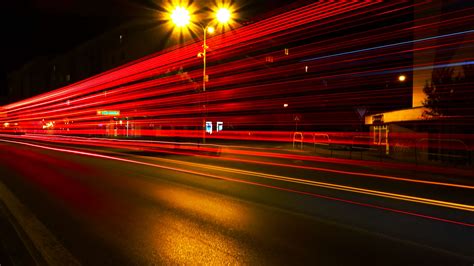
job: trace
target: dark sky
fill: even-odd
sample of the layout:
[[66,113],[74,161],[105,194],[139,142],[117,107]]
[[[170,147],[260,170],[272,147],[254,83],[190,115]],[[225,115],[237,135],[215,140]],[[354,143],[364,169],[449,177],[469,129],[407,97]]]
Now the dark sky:
[[52,56],[64,52],[112,27],[118,26],[124,21],[141,16],[145,17],[150,15],[151,11],[146,5],[140,5],[133,1],[119,0],[16,0],[12,1],[3,1],[0,10],[0,30],[1,38],[0,47],[1,51],[0,70],[0,102],[6,94],[6,76],[8,72],[19,68],[33,58],[41,55]]
[[2,38],[2,70],[9,70],[17,68],[34,56],[55,54],[65,51],[78,44],[95,36],[111,27],[118,26],[121,22],[137,17],[150,15],[151,9],[132,1],[115,0],[30,0],[16,0],[2,2],[0,27]]
[[[0,64],[0,100],[6,93],[6,77],[7,73],[20,67],[36,56],[53,56],[69,50],[75,46],[94,37],[107,30],[123,23],[135,20],[147,21],[154,23],[158,9],[163,5],[164,0],[15,0],[13,1],[3,1],[0,10],[1,57]],[[255,10],[259,8],[259,15],[266,12],[295,1],[273,0],[234,0],[243,8],[242,12],[247,15],[246,19],[251,20],[256,15]],[[210,0],[194,0],[197,5],[201,6]]]

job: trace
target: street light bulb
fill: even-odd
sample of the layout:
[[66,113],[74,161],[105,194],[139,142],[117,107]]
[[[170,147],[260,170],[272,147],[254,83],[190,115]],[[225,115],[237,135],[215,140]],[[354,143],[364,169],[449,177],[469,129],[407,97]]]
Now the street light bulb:
[[406,76],[405,75],[401,75],[397,78],[400,79],[398,80],[402,82],[406,80]]
[[215,32],[215,28],[211,26],[207,28],[208,33],[212,34],[213,33]]
[[221,23],[227,23],[231,18],[231,13],[229,9],[225,8],[221,8],[217,11],[216,16],[217,20]]
[[174,24],[179,27],[183,27],[189,24],[190,20],[190,18],[189,11],[187,10],[183,7],[177,6],[172,12],[171,16],[170,16]]

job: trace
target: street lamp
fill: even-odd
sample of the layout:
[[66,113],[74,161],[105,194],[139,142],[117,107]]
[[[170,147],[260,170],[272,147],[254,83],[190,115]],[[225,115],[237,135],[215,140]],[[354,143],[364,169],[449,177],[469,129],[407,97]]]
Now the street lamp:
[[224,24],[229,22],[232,16],[232,14],[230,10],[226,8],[219,8],[216,13],[216,18],[219,22]]
[[184,27],[188,25],[190,21],[190,16],[189,12],[186,8],[179,6],[177,6],[172,12],[170,16],[170,17],[174,24],[178,27]]
[[[203,60],[203,68],[202,91],[205,92],[206,90],[206,82],[208,82],[208,75],[206,74],[207,58],[207,49],[209,48],[207,45],[207,34],[213,34],[215,31],[214,24],[226,24],[230,22],[232,18],[232,13],[230,9],[222,7],[216,11],[214,15],[214,19],[204,24],[200,22],[195,22],[195,24],[199,25],[203,33],[203,41],[202,50],[197,56]],[[179,28],[185,27],[190,24],[191,17],[189,11],[183,7],[177,6],[171,13],[170,17],[175,26]],[[203,123],[203,143],[205,143],[206,129],[205,113],[204,112]],[[214,22],[217,21],[217,23]]]
[[[208,77],[206,73],[206,70],[207,58],[206,58],[208,46],[207,45],[207,33],[212,34],[215,32],[215,28],[211,25],[212,21],[205,25],[199,23],[203,32],[203,48],[202,52],[198,53],[198,57],[202,57],[203,61],[203,77],[202,90],[206,92],[206,82],[208,81]],[[228,23],[230,21],[231,17],[231,13],[229,9],[225,8],[220,8],[215,14],[215,18],[219,23],[224,24]]]
[[[208,80],[208,76],[206,75],[207,53],[208,46],[207,45],[207,34],[212,34],[216,31],[212,24],[226,24],[230,22],[232,18],[232,13],[230,9],[225,7],[221,7],[216,10],[214,15],[214,19],[207,23],[208,24],[203,24],[199,22],[195,22],[193,23],[199,25],[203,33],[203,51],[198,53],[198,57],[203,59],[203,76],[202,91],[206,91],[206,83]],[[177,6],[171,11],[170,16],[171,20],[176,27],[181,28],[188,27],[191,21],[191,17],[190,12],[186,8],[181,6]],[[217,21],[217,23],[214,22]]]

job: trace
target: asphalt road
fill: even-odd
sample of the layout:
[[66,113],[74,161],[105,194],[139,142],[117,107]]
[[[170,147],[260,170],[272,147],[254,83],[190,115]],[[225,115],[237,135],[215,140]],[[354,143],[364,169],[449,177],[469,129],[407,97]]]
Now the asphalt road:
[[[401,184],[395,181],[365,179],[345,174],[311,171],[282,167],[219,161],[206,158],[158,154],[145,156],[133,154],[106,154],[90,151],[86,154],[69,153],[70,146],[61,151],[0,141],[0,180],[77,261],[84,265],[204,264],[250,264],[287,265],[292,264],[337,265],[473,265],[474,236],[472,211],[458,208],[453,203],[472,206],[471,189],[437,186],[433,188],[426,184]],[[368,189],[401,193],[426,198],[440,197],[447,206],[354,192],[282,178],[289,177],[348,186],[357,185]]]

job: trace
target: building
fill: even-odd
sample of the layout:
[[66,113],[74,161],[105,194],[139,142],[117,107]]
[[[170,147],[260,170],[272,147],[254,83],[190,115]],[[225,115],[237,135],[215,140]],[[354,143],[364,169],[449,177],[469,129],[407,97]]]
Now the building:
[[128,23],[115,28],[97,37],[77,46],[65,53],[56,55],[36,57],[32,60],[15,71],[8,74],[7,79],[7,98],[11,102],[27,98],[71,84],[80,81],[159,51],[172,44],[170,40],[165,39],[163,29],[155,25],[143,25],[136,23]]
[[[472,125],[474,117],[465,114],[474,113],[472,90],[467,87],[473,84],[464,86],[453,101],[450,108],[459,108],[460,105],[469,107],[456,116],[434,115],[431,109],[426,106],[428,95],[424,92],[424,88],[432,84],[441,71],[449,69],[452,71],[452,77],[465,77],[470,74],[465,71],[467,66],[472,65],[472,56],[474,52],[474,48],[470,42],[474,36],[474,20],[471,14],[465,11],[474,5],[468,1],[448,1],[438,0],[431,2],[428,6],[418,5],[414,10],[413,68],[409,72],[412,85],[411,102],[411,108],[401,109],[378,113],[373,113],[365,117],[365,125],[369,126],[373,136],[374,143],[381,145],[387,145],[387,153],[390,153],[389,142],[393,149],[412,150],[422,151],[422,155],[414,155],[418,157],[435,157],[441,160],[451,160],[456,157],[469,161],[472,141],[468,134],[472,133]],[[456,88],[452,86],[451,92]]]

